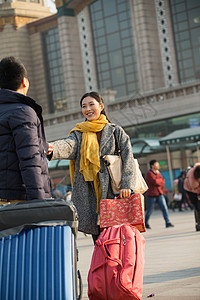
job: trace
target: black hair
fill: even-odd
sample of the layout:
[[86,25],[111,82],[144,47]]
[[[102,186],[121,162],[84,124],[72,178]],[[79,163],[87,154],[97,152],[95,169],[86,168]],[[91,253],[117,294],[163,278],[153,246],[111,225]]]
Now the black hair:
[[6,57],[1,60],[0,63],[0,88],[8,89],[16,91],[20,88],[22,82],[24,77],[27,77],[27,72],[24,66],[21,62],[21,61],[12,56],[8,57]]
[[[83,95],[80,101],[80,105],[82,108],[82,102],[84,98],[89,97],[93,98],[98,102],[101,104],[102,103],[104,103],[102,96],[98,93],[94,91],[91,92],[87,93],[86,93]],[[111,122],[105,110],[105,108],[101,111],[102,112],[100,113],[105,115],[107,120],[111,123]]]
[[194,177],[196,180],[200,178],[200,165],[199,165],[195,167],[194,172]]
[[158,160],[151,160],[149,163],[149,164],[151,168],[153,164],[154,165],[157,161]]

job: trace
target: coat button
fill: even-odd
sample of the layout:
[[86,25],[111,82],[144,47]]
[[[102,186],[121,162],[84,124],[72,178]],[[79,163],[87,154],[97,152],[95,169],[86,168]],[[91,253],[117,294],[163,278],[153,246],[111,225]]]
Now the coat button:
[[102,173],[103,173],[103,170],[101,168],[99,172]]

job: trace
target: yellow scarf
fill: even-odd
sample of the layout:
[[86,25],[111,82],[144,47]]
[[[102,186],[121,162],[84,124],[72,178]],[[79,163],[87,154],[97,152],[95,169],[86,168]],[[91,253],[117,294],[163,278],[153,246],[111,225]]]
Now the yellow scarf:
[[[98,213],[99,208],[99,204],[101,196],[101,187],[98,173],[100,169],[99,150],[99,144],[97,138],[96,132],[100,132],[108,122],[104,114],[101,114],[98,120],[91,121],[86,121],[78,124],[73,128],[69,134],[74,131],[78,131],[82,132],[82,139],[80,153],[80,168],[79,172],[84,176],[84,181],[93,181],[97,202],[97,208],[96,212]],[[73,186],[73,182],[75,169],[74,161],[70,159],[70,174],[72,186]]]

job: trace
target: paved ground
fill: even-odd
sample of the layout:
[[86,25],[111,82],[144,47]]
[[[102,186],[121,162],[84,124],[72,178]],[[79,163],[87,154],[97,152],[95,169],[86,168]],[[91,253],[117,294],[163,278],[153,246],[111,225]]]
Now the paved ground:
[[[193,211],[175,212],[169,211],[170,217],[170,221],[176,226],[173,228],[164,228],[164,221],[160,211],[155,210],[149,222],[152,229],[143,234],[146,240],[145,249],[145,263],[144,276],[143,295],[142,299],[146,299],[148,295],[153,293],[156,295],[149,299],[168,300],[200,300],[200,232],[196,232],[194,228],[194,220]],[[83,283],[83,300],[88,299],[87,294],[87,276],[90,264],[93,248],[92,240],[90,236],[85,237],[82,233],[79,233],[77,241],[79,252],[79,258],[78,267],[81,272]]]

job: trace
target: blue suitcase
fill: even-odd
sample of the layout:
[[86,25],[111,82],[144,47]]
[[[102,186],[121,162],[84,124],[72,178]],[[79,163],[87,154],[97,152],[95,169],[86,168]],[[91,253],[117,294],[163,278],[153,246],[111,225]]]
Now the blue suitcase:
[[[28,229],[26,228],[15,234],[4,236],[0,238],[0,300],[73,300],[81,298],[81,289],[78,296],[77,258],[76,239],[76,231],[70,225],[63,225],[63,221],[53,221],[54,226],[51,226],[52,222],[46,222],[35,224],[31,227],[30,223]],[[3,210],[4,209],[0,209],[0,217]],[[1,231],[5,234],[5,229]]]

